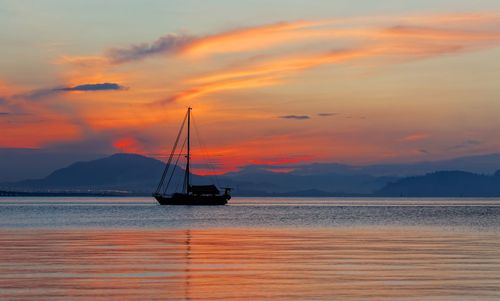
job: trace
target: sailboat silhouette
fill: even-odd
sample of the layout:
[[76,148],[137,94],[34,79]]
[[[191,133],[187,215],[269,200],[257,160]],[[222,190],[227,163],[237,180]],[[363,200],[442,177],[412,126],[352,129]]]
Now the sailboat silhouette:
[[[189,107],[182,123],[171,153],[168,160],[159,183],[155,192],[153,193],[153,197],[162,205],[225,205],[230,198],[231,198],[230,193],[231,188],[224,188],[224,194],[214,185],[191,185],[191,179],[190,168],[191,156],[190,152],[191,146],[191,107]],[[187,121],[187,135],[186,139],[187,145],[186,166],[185,170],[183,187],[182,191],[167,194],[167,191],[172,181],[177,164],[171,164],[175,155],[176,157],[176,152],[180,137]]]

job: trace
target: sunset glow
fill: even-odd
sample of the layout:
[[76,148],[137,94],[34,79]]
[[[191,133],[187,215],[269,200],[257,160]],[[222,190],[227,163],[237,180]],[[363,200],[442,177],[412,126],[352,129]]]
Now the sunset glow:
[[[267,9],[264,1],[223,17],[219,14],[203,15],[201,11],[218,11],[217,6],[233,6],[227,1],[201,3],[189,1],[175,4],[161,1],[138,7],[138,2],[119,2],[130,12],[142,10],[153,19],[141,22],[130,16],[123,16],[109,3],[101,7],[98,1],[72,2],[59,6],[54,2],[3,1],[0,8],[0,148],[58,149],[70,145],[82,151],[101,153],[130,152],[163,158],[169,152],[186,108],[191,105],[207,153],[215,157],[216,172],[199,168],[198,173],[223,173],[251,164],[281,166],[273,171],[288,172],[291,165],[303,162],[343,162],[356,164],[370,162],[424,161],[500,151],[500,124],[496,113],[500,111],[500,59],[500,4],[490,1],[479,1],[473,5],[465,1],[447,1],[454,10],[446,11],[437,5],[398,7],[384,13],[379,9],[354,3],[342,6],[333,0],[301,14],[285,1],[277,1],[280,13],[262,14]],[[170,11],[183,11],[183,19],[166,17]],[[194,147],[192,156],[203,163],[201,152]],[[48,22],[60,14],[65,16],[61,23]],[[98,10],[92,20],[84,13],[89,10]],[[40,6],[44,6],[44,15],[32,15]],[[380,7],[391,7],[391,1],[380,1]]]

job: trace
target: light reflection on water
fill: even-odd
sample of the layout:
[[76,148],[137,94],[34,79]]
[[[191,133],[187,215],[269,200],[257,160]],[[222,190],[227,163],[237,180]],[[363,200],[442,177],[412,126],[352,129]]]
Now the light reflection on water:
[[261,200],[249,199],[237,200],[230,206],[211,208],[159,207],[148,199],[51,199],[24,199],[19,202],[0,199],[0,300],[304,300],[500,300],[500,208],[498,200],[427,200],[423,203],[413,200],[381,200],[363,205],[367,200],[324,199],[316,200],[287,199],[276,205],[276,199]]
[[344,228],[340,229],[272,229],[143,230],[138,229],[124,230],[109,229],[93,230],[7,230],[0,232],[1,249],[0,300],[42,299],[47,300],[246,300],[358,300],[367,299],[390,300],[498,300],[500,296],[500,241],[498,233],[469,233],[407,228]]

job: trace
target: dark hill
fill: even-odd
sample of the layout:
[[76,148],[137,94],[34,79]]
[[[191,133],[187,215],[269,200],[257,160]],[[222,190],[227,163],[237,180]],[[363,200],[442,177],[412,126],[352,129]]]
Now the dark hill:
[[[232,187],[234,195],[257,196],[279,195],[288,196],[344,196],[348,195],[407,196],[500,196],[500,171],[491,176],[455,171],[438,172],[401,179],[395,177],[353,173],[323,173],[315,174],[310,171],[306,173],[280,173],[257,169],[246,168],[241,171],[220,176],[218,181],[210,177],[192,175],[193,183],[198,184],[216,183],[221,186]],[[41,179],[1,184],[0,189],[7,191],[51,193],[109,193],[150,195],[156,187],[164,167],[164,163],[155,159],[133,154],[116,154],[105,158],[83,162],[78,162],[53,172],[46,177]],[[171,185],[172,191],[179,191],[182,186],[183,169],[177,167],[173,185]]]
[[389,184],[375,193],[378,196],[397,196],[420,197],[500,197],[500,170],[493,175],[482,175],[460,171],[440,171],[420,176],[410,177],[404,178]]
[[137,179],[144,179],[155,178],[157,179],[163,168],[163,163],[157,160],[133,154],[116,154],[109,157],[92,161],[74,163],[67,167],[55,171],[39,182],[48,185],[59,185],[66,186],[116,184],[126,182],[137,181]]
[[306,195],[311,196],[352,194],[356,195],[361,194],[368,194],[382,187],[389,182],[398,178],[392,177],[379,177],[361,174],[345,174],[327,173],[321,174],[299,175],[292,173],[283,173],[260,170],[254,171],[244,170],[243,172],[233,173],[225,175],[220,177],[226,185],[233,187],[236,194],[245,195],[253,195],[260,194],[264,195],[273,194],[295,195],[300,196]]
[[[10,189],[22,188],[24,190],[90,190],[94,191],[105,190],[121,190],[136,193],[151,193],[158,182],[165,164],[158,160],[134,154],[116,154],[109,157],[85,162],[77,162],[66,167],[55,171],[43,179],[33,180],[27,180],[11,184]],[[179,168],[178,173],[184,172]]]
[[[7,191],[51,193],[58,192],[92,193],[113,192],[150,195],[156,187],[164,167],[164,163],[155,159],[133,154],[116,154],[105,158],[83,162],[78,162],[57,170],[42,179],[28,180],[12,183],[3,183],[0,188]],[[232,187],[234,195],[258,196],[277,195],[324,196],[326,195],[368,194],[382,187],[390,181],[396,180],[394,177],[377,177],[366,175],[347,175],[335,174],[297,175],[290,173],[279,173],[262,170],[251,171],[244,170],[240,172],[219,176],[217,181],[210,177],[192,176],[193,183],[198,184],[216,183],[222,186]],[[182,187],[183,169],[177,168],[172,187],[172,191],[178,191]]]

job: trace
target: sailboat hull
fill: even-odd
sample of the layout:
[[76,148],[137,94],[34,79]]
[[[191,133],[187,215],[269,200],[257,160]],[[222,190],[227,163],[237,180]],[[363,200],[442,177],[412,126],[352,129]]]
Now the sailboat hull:
[[226,194],[224,195],[195,195],[179,194],[175,194],[171,196],[158,195],[154,195],[155,199],[157,200],[160,205],[173,205],[196,206],[211,206],[226,205],[231,196]]

